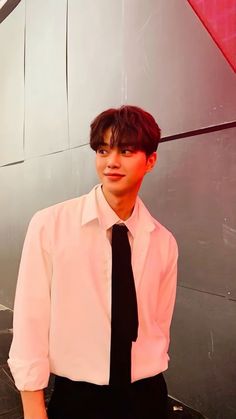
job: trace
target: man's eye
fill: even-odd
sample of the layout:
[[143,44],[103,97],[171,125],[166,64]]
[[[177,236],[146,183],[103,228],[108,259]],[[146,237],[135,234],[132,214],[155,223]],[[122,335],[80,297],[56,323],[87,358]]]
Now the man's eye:
[[133,149],[123,149],[121,150],[122,154],[128,155],[133,153]]
[[101,148],[97,150],[97,153],[103,155],[107,154],[109,152],[105,149]]

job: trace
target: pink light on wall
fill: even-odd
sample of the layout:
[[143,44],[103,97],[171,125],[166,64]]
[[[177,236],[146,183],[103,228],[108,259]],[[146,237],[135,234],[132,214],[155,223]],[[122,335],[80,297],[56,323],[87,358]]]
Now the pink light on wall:
[[227,60],[230,64],[236,73],[236,0],[188,0],[190,4],[208,31],[224,55]]

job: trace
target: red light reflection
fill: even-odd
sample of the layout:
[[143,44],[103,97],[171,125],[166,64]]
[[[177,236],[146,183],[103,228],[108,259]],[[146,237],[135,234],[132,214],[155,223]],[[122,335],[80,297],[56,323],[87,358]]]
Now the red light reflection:
[[188,0],[190,4],[222,52],[232,67],[236,73],[236,0]]

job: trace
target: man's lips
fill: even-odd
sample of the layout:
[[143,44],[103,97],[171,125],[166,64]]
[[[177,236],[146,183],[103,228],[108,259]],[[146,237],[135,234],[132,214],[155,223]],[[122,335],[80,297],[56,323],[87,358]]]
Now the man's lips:
[[122,177],[125,176],[123,174],[115,173],[104,173],[105,176],[112,176],[119,177],[117,176]]
[[114,179],[119,179],[125,176],[125,175],[117,173],[104,173],[104,174],[107,178]]

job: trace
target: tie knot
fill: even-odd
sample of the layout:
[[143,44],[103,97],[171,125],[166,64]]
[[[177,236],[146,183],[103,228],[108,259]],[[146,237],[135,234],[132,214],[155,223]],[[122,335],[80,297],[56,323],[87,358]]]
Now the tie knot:
[[126,226],[127,225],[121,224],[114,224],[112,229],[113,233],[117,233],[120,234],[118,233],[122,234],[123,232],[123,234],[127,233],[128,229]]

